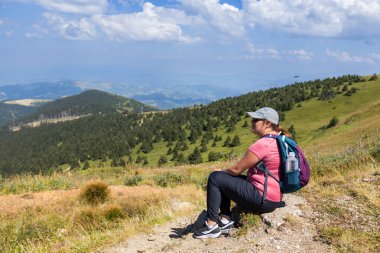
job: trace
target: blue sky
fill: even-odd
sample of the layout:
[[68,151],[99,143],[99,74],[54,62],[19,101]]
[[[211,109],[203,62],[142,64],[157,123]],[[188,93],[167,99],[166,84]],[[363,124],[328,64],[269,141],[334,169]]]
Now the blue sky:
[[157,86],[196,85],[208,84],[243,91],[263,89],[273,86],[285,85],[293,82],[346,74],[371,74],[380,72],[380,0],[260,0],[225,1],[211,0],[168,0],[164,1],[122,0],[0,0],[0,85],[62,79],[104,82],[117,82],[135,85],[146,84]]

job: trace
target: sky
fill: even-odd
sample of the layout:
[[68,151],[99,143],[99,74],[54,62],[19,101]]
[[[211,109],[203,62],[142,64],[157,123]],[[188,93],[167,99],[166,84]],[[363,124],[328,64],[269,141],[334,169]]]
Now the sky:
[[223,0],[169,0],[163,1],[121,0],[0,0],[0,85],[69,79],[93,82],[115,82],[136,85],[148,84],[152,86],[209,85],[243,91],[250,91],[289,84],[294,82],[350,74],[369,75],[380,71],[380,0]]

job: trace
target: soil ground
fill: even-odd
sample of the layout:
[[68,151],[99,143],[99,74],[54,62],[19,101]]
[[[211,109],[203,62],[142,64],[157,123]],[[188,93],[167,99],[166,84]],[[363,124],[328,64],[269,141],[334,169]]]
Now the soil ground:
[[238,228],[232,230],[230,235],[220,237],[216,239],[194,239],[190,231],[193,225],[200,217],[195,214],[194,217],[183,217],[163,225],[154,227],[151,233],[145,234],[139,234],[118,245],[99,251],[105,253],[123,253],[127,252],[140,253],[165,252],[187,252],[191,253],[204,252],[290,252],[294,253],[299,252],[331,252],[332,248],[320,241],[315,228],[312,222],[316,214],[310,207],[304,198],[296,195],[289,194],[284,197],[287,206],[278,209],[272,213],[260,215],[261,221],[259,225],[250,229],[243,235],[239,235]]

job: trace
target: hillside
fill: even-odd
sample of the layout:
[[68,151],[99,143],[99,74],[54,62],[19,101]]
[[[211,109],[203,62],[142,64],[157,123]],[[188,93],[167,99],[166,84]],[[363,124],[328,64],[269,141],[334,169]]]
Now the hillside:
[[[73,168],[81,166],[87,161],[100,159],[104,162],[110,162],[115,166],[126,163],[153,166],[168,164],[194,164],[206,161],[213,161],[230,159],[243,153],[252,138],[247,130],[249,126],[245,112],[263,106],[271,106],[277,109],[286,126],[292,123],[297,131],[298,122],[288,122],[285,116],[285,112],[304,103],[315,101],[322,104],[329,104],[335,99],[352,99],[360,96],[361,90],[369,89],[370,94],[376,94],[379,88],[378,81],[366,81],[362,77],[346,75],[341,77],[298,83],[279,88],[273,88],[265,91],[253,92],[237,97],[224,99],[214,102],[209,105],[192,108],[175,109],[167,113],[143,114],[98,114],[71,122],[45,126],[33,129],[26,129],[17,134],[11,134],[6,131],[0,132],[0,154],[8,159],[0,161],[0,169],[3,174],[13,174],[17,172],[30,171],[34,172],[45,171],[68,164]],[[363,105],[374,101],[375,97],[367,99]],[[320,128],[329,122],[318,122]],[[303,141],[302,131],[297,138]],[[59,104],[57,112],[64,108]],[[315,131],[313,126],[309,131]]]
[[[270,215],[260,216],[249,214],[241,214],[242,227],[237,228],[232,236],[211,240],[196,240],[184,231],[205,206],[205,184],[210,171],[230,166],[239,158],[231,156],[229,160],[192,165],[170,166],[164,164],[158,169],[136,163],[114,165],[108,160],[90,160],[83,169],[32,175],[20,175],[0,179],[0,251],[51,252],[127,252],[131,249],[147,252],[230,252],[236,250],[240,252],[301,252],[306,250],[310,252],[379,252],[380,248],[380,204],[379,200],[380,170],[380,152],[379,81],[352,83],[358,90],[350,96],[341,93],[328,100],[320,100],[315,97],[296,104],[292,109],[283,113],[285,127],[293,124],[297,139],[309,160],[311,167],[311,179],[307,187],[295,194],[286,195],[287,208],[277,210]],[[83,200],[82,193],[92,181],[100,179],[109,184],[109,198],[103,203],[94,205]],[[233,150],[245,150],[253,138],[248,127],[242,127],[246,119],[242,117],[232,132],[241,137],[241,145],[236,146]],[[105,126],[110,128],[98,139],[94,139],[93,145],[107,137],[126,121],[126,117],[117,122],[112,122]],[[114,118],[109,114],[102,123],[94,117],[78,120],[84,126],[92,126],[91,121],[103,124]],[[116,149],[122,149],[123,140],[121,135],[112,140]],[[168,150],[167,143],[157,142],[150,154],[160,149]],[[324,127],[335,117],[339,118],[337,124],[328,128]],[[43,131],[39,133],[42,140],[49,142],[42,133],[52,131],[42,126]],[[81,128],[70,122],[64,124],[78,132]],[[219,142],[215,148],[208,145],[209,150],[226,148]],[[84,139],[79,139],[81,132],[72,139],[78,139],[77,148]],[[215,131],[220,134],[227,130],[224,126]],[[195,144],[187,143],[193,147],[201,143],[199,137]],[[129,123],[145,120],[140,116]],[[21,131],[11,137],[22,136],[25,132]],[[94,131],[95,127],[88,129],[87,133]],[[63,140],[58,147],[66,145]],[[138,144],[132,152],[137,152]],[[60,131],[64,128],[54,128]]]
[[3,101],[4,102],[0,102],[0,127],[15,122],[17,119],[25,117],[30,114],[39,109],[35,106],[28,106],[16,104],[9,104]]
[[55,118],[68,115],[71,116],[76,116],[92,114],[105,114],[117,112],[122,112],[126,113],[131,112],[149,111],[156,110],[155,108],[145,105],[137,101],[120,96],[105,92],[96,90],[88,90],[79,94],[58,99],[46,104],[42,106],[34,113],[20,120],[21,121],[31,121],[43,118]]

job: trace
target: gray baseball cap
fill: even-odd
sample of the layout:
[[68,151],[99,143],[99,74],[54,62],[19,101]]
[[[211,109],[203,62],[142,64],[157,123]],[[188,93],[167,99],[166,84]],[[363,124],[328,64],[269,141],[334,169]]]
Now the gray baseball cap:
[[254,112],[247,112],[247,114],[251,117],[255,119],[264,119],[269,121],[277,125],[279,124],[279,116],[277,112],[277,111],[272,108],[268,107],[263,107]]

